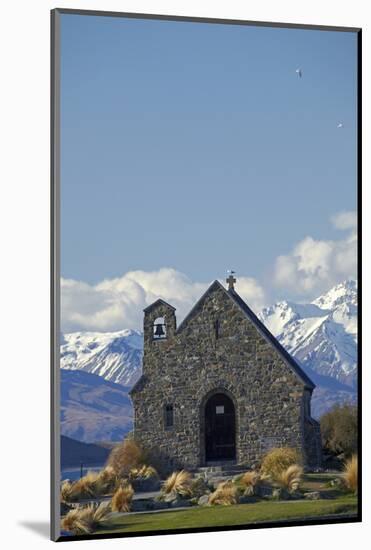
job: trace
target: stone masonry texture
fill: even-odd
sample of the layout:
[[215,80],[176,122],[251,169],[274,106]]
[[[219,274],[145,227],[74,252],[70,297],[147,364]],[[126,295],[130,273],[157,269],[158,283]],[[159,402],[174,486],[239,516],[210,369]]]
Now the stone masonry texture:
[[[144,351],[142,375],[130,393],[134,406],[134,437],[170,470],[178,468],[195,469],[205,464],[205,406],[209,397],[216,393],[224,393],[232,399],[235,409],[236,431],[236,462],[253,468],[270,448],[281,446],[295,447],[302,455],[304,463],[309,468],[319,467],[321,463],[320,425],[310,415],[310,401],[313,384],[298,374],[272,343],[264,337],[233,297],[235,290],[228,291],[216,280],[177,329],[175,309],[160,299],[146,309],[144,317]],[[153,325],[157,318],[164,318],[166,326],[166,338],[155,340]],[[165,405],[173,405],[174,425],[167,429],[165,422]],[[219,326],[218,335],[215,329],[216,320]]]

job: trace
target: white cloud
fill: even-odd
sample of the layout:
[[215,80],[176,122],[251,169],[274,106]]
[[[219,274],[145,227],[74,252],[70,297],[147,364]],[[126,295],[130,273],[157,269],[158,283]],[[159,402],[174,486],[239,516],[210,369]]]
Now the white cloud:
[[[106,279],[95,285],[91,285],[84,282],[70,279],[61,279],[61,318],[62,332],[67,332],[83,330],[98,331],[112,331],[127,328],[142,329],[143,309],[160,297],[174,306],[179,324],[207,288],[211,282],[193,282],[185,275],[172,268],[163,268],[153,272],[137,271],[129,272],[118,278]],[[346,278],[356,276],[356,258],[357,244],[355,212],[342,212],[332,217],[331,221],[337,229],[346,231],[344,238],[337,240],[317,240],[309,236],[298,243],[289,254],[278,256],[274,264],[273,277],[268,286],[276,286],[288,298],[294,297],[303,299],[314,298]],[[256,279],[249,277],[237,276],[236,290],[256,313],[267,303],[265,292]]]
[[348,230],[344,238],[337,240],[316,240],[309,236],[300,241],[293,249],[290,254],[279,256],[276,260],[274,268],[274,282],[277,287],[286,289],[288,294],[300,295],[304,297],[313,296],[327,290],[332,286],[349,277],[356,277],[357,265],[357,236],[355,231],[356,225],[356,212],[341,212],[333,217],[331,221],[337,229]]
[[332,223],[337,229],[344,230],[350,229],[351,230],[356,230],[357,222],[357,215],[355,211],[345,211],[338,213],[331,218]]
[[237,277],[236,290],[239,294],[253,310],[255,313],[259,313],[259,311],[266,305],[266,297],[265,293],[263,289],[255,279],[250,277]]
[[[211,283],[205,283],[193,282],[183,274],[171,268],[163,268],[155,272],[135,271],[129,272],[118,278],[107,279],[95,285],[90,285],[84,282],[68,279],[61,279],[61,318],[62,332],[68,332],[81,330],[100,331],[112,331],[127,328],[142,328],[143,309],[158,298],[162,298],[177,308],[178,325]],[[246,277],[239,277],[236,288],[241,295],[256,312],[264,305],[264,292],[255,279]]]

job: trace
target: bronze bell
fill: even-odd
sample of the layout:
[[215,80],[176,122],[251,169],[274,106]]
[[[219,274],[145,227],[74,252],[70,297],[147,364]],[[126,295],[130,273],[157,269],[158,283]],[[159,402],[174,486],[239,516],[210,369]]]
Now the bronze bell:
[[155,333],[154,333],[156,337],[161,337],[165,336],[165,332],[164,331],[163,326],[162,324],[158,324],[154,326],[156,326]]

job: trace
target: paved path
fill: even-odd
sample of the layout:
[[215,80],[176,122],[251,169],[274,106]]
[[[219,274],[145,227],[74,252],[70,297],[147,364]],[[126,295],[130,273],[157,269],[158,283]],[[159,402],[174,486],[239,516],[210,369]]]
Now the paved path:
[[133,498],[133,500],[145,500],[154,498],[160,495],[162,493],[159,491],[154,491],[150,492],[144,492],[134,493]]
[[[150,492],[142,492],[134,493],[133,498],[133,500],[147,500],[152,499],[160,495],[162,493],[159,491],[154,491]],[[113,495],[107,495],[109,496],[105,496],[94,498],[86,499],[82,499],[78,502],[81,504],[94,503],[98,503],[105,502],[111,500],[112,496]]]

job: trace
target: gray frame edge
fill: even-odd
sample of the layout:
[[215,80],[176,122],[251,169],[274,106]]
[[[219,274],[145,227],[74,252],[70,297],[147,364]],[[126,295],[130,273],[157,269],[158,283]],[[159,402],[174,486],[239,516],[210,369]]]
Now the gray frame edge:
[[[156,535],[217,532],[279,527],[341,524],[362,522],[362,469],[361,438],[359,442],[359,461],[360,487],[358,495],[359,508],[356,518],[341,519],[309,518],[303,522],[297,521],[284,523],[274,522],[257,525],[251,524],[247,526],[223,526],[219,528],[179,529],[162,531],[136,532],[128,534],[118,533],[104,534],[92,536],[88,535],[66,537],[60,535],[60,432],[60,359],[59,352],[60,330],[60,52],[60,18],[62,14],[142,19],[250,26],[286,28],[325,31],[354,32],[358,34],[357,54],[358,58],[357,103],[358,127],[357,131],[358,165],[357,169],[358,203],[357,209],[358,219],[358,291],[361,307],[358,317],[358,327],[361,328],[362,303],[361,262],[361,220],[362,212],[361,208],[362,112],[361,100],[362,96],[362,27],[346,27],[310,24],[304,24],[226,19],[158,14],[89,10],[74,8],[56,8],[51,11],[51,107],[50,131],[51,141],[50,157],[51,177],[51,243],[50,247],[51,267],[50,292],[51,304],[51,342],[50,346],[51,368],[51,379],[50,400],[51,422],[50,438],[51,448],[51,489],[50,536],[52,541],[70,541],[136,537]],[[362,402],[359,398],[358,407],[359,433],[362,434],[361,411]],[[361,396],[362,382],[362,367],[361,367],[358,380],[358,395]],[[359,359],[362,366],[361,349],[362,333],[359,329]]]
[[172,21],[179,21],[199,23],[224,24],[231,25],[269,27],[286,28],[325,31],[352,32],[358,32],[362,27],[350,27],[326,25],[321,25],[313,23],[304,24],[298,23],[290,23],[248,20],[228,18],[203,17],[188,15],[155,14],[151,13],[131,12],[123,12],[104,10],[95,10],[72,8],[55,8],[59,14],[74,15],[99,16],[108,17],[119,17],[124,18],[157,20]]
[[51,386],[50,390],[51,422],[50,436],[51,440],[51,483],[50,496],[51,500],[50,517],[50,536],[52,541],[57,541],[60,536],[60,503],[59,499],[60,467],[60,424],[59,420],[60,410],[60,359],[59,355],[60,313],[60,15],[58,10],[51,10],[51,40],[50,44],[51,92],[50,106],[51,112],[50,130],[51,134],[50,152],[51,186],[51,259],[51,336]]

